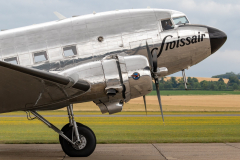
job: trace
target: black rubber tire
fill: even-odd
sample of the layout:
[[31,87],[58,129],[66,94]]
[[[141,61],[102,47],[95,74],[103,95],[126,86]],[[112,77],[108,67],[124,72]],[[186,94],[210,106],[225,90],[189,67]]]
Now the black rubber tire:
[[[79,125],[78,126],[78,130],[80,135],[83,135],[86,139],[87,143],[85,147],[81,150],[77,150],[72,146],[73,145],[61,137],[60,139],[61,146],[64,152],[70,157],[86,157],[92,154],[95,149],[96,145],[96,138],[94,132],[88,127],[81,124]],[[67,127],[63,130],[65,130],[64,134],[70,139],[72,139],[72,127]]]
[[[69,123],[64,126],[63,127],[61,130],[64,134],[65,134],[65,133],[70,127],[69,125],[71,124]],[[60,144],[62,144],[62,140],[63,140],[62,136],[59,135],[59,140]],[[84,125],[83,124],[76,122],[77,123],[77,127],[78,126]],[[72,128],[73,127],[71,127],[71,128]]]

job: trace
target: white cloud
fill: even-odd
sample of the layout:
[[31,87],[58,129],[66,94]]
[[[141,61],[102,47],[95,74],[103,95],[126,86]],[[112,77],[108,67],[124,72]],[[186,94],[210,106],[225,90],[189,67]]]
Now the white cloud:
[[202,1],[186,0],[182,0],[178,2],[180,2],[180,6],[185,10],[194,11],[198,11],[204,14],[212,14],[221,16],[222,15],[226,16],[235,15],[240,13],[240,5],[238,4],[223,3],[219,2],[211,1]]

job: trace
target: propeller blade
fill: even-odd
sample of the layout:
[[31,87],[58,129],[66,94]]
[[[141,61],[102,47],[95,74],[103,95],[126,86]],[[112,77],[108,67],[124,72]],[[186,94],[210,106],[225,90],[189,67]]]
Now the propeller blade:
[[[156,53],[157,48],[153,49],[151,54],[147,41],[146,43],[146,46],[148,54],[149,63],[151,67],[151,71],[153,72],[152,75],[154,75],[154,73],[157,73],[157,67],[158,69],[157,62],[157,51]],[[156,87],[158,100],[160,108],[163,121],[164,124],[164,119],[162,107],[160,94],[159,87],[159,82],[158,78],[154,76],[155,84]],[[145,106],[146,116],[147,114],[146,105],[145,96],[143,96]]]
[[161,112],[163,121],[164,123],[164,119],[162,107],[160,94],[159,87],[159,82],[157,78],[156,77],[155,82],[156,88],[158,100]]
[[147,114],[147,110],[146,103],[145,94],[143,97],[145,108],[146,116]]
[[153,66],[153,62],[151,53],[147,42],[146,40],[146,46],[148,54],[149,64],[152,70]]
[[153,58],[152,56],[153,62],[153,72],[157,72],[157,66],[158,68],[157,63],[157,54],[156,50],[153,50],[153,55],[152,53]]

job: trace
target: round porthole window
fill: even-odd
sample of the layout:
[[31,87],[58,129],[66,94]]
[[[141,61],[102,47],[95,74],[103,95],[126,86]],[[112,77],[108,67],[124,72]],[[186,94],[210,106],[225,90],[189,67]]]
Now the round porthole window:
[[101,36],[99,36],[98,39],[99,42],[101,42],[105,39]]

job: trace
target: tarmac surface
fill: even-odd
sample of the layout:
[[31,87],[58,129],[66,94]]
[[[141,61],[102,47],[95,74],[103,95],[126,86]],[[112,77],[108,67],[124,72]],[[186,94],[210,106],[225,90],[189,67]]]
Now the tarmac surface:
[[62,150],[60,144],[0,144],[0,160],[28,160],[32,159],[37,160],[68,160],[73,159],[96,160],[159,160],[240,160],[240,143],[158,143],[156,144],[98,144],[95,151],[91,156],[84,158],[74,158],[66,156]]

